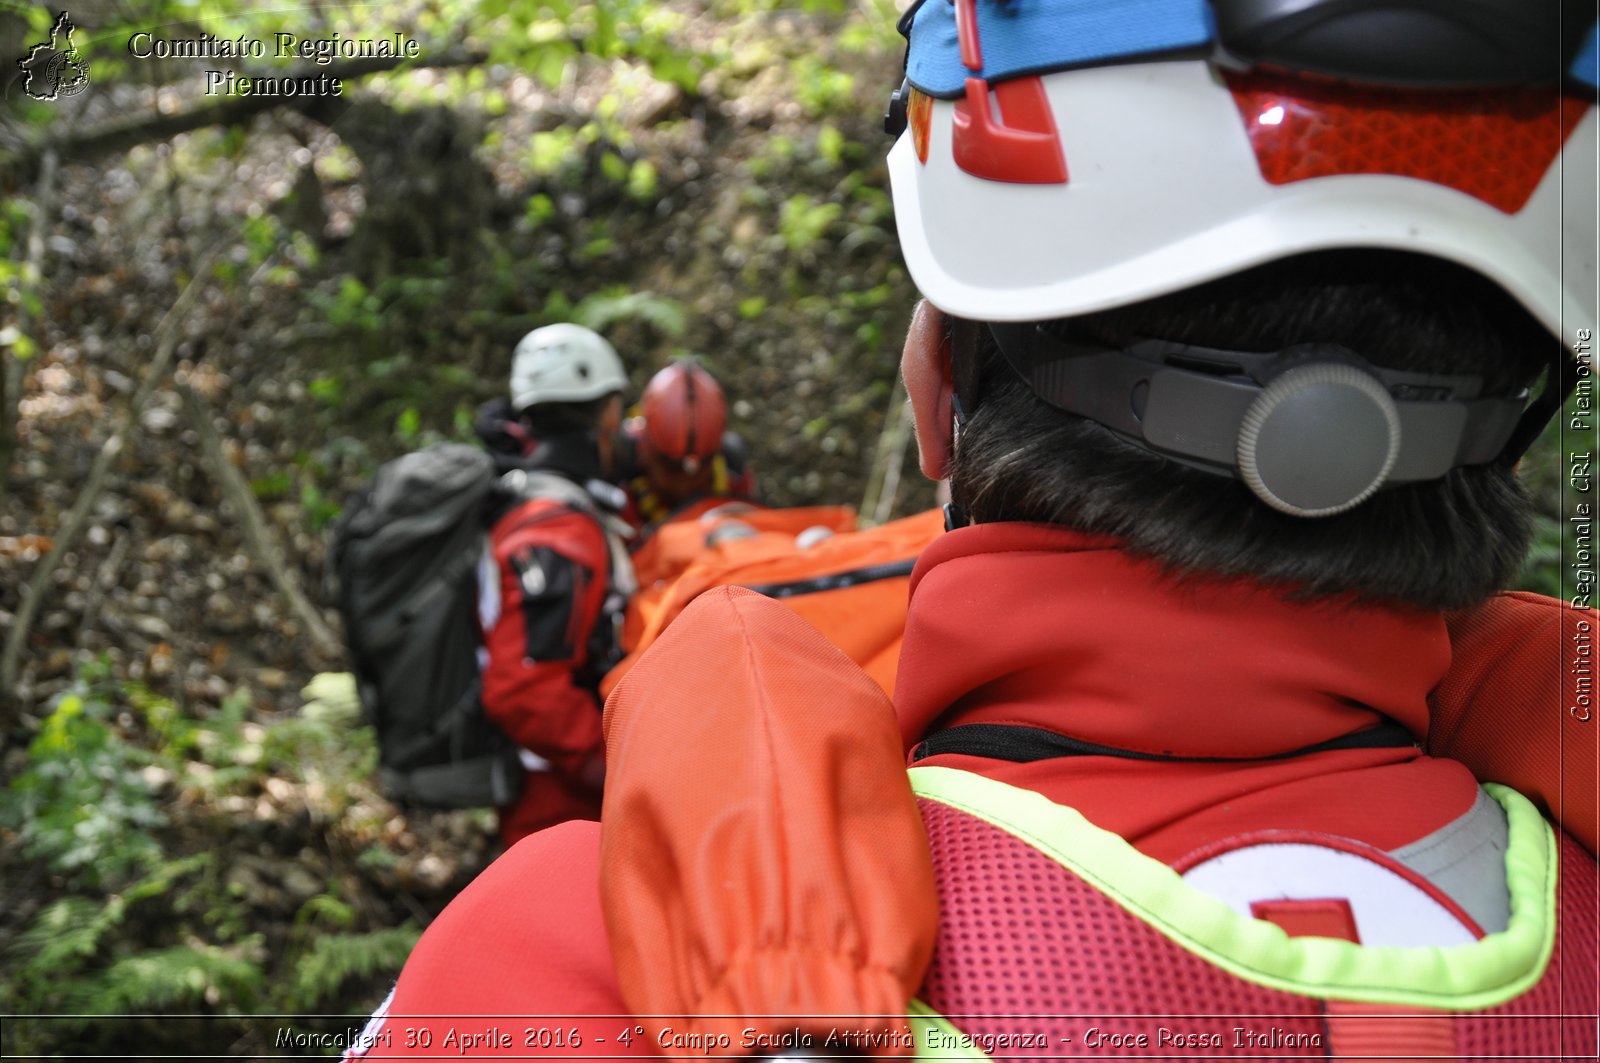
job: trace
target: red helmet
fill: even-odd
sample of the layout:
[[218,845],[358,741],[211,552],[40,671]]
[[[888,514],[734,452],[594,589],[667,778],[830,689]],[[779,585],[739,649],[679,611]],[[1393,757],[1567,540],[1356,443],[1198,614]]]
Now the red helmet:
[[720,387],[710,373],[692,361],[675,361],[656,373],[643,392],[641,406],[644,425],[642,442],[646,450],[677,464],[687,473],[697,472],[719,452],[727,417],[726,404]]

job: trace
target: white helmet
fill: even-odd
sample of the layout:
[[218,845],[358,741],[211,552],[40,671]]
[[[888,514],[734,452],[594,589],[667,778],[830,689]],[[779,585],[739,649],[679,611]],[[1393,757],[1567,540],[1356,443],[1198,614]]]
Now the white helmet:
[[[1139,445],[1212,473],[1237,476],[1268,506],[1302,517],[1344,513],[1385,485],[1438,479],[1455,467],[1516,459],[1560,405],[1572,356],[1588,357],[1597,323],[1596,38],[1593,5],[1555,0],[919,0],[899,23],[908,43],[905,82],[891,100],[888,128],[905,127],[889,158],[900,248],[920,291],[941,310],[987,323],[1000,350],[1043,401],[1106,426]],[[1305,344],[1265,357],[1156,343],[1119,350],[1077,349],[1025,323],[1078,316],[1146,300],[1301,253],[1340,248],[1398,249],[1456,262],[1497,283],[1557,337],[1544,393],[1524,408],[1521,396],[1480,396],[1478,377],[1394,374],[1332,344]]]
[[[945,311],[985,321],[1045,320],[1088,313],[1176,291],[1259,264],[1314,250],[1363,246],[1420,252],[1457,262],[1497,282],[1570,347],[1596,327],[1596,114],[1591,99],[1560,92],[1552,59],[1562,26],[1558,0],[1392,0],[1118,0],[1065,4],[1011,0],[929,0],[906,13],[907,81],[894,101],[910,125],[889,156],[895,212],[904,257],[922,294]],[[1593,5],[1584,22],[1568,18],[1568,82],[1594,83]],[[1306,71],[1328,78],[1273,74],[1272,69]]]
[[535,329],[520,340],[514,351],[510,386],[512,407],[519,412],[537,404],[589,401],[610,393],[625,391],[627,384],[626,372],[614,348],[600,335],[577,324],[559,323]]

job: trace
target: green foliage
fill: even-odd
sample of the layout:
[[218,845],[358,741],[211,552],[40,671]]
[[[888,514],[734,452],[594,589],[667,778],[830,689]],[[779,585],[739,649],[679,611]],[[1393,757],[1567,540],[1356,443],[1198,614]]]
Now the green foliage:
[[848,113],[854,109],[854,77],[834,68],[815,56],[805,55],[791,65],[796,98],[808,116],[816,118],[833,113]]
[[286,1002],[291,1010],[311,1011],[319,1001],[330,999],[350,980],[398,970],[420,937],[421,930],[409,923],[399,927],[360,934],[329,935],[319,938],[294,966]]
[[646,323],[668,338],[678,338],[687,329],[687,319],[683,306],[674,300],[643,291],[631,291],[618,285],[590,295],[562,315],[554,315],[552,319],[564,318],[603,333],[622,321],[637,320]]
[[657,197],[658,179],[656,167],[648,159],[639,159],[634,162],[629,170],[627,182],[627,193],[631,198],[641,201],[652,201]]
[[544,193],[537,193],[528,198],[524,211],[524,219],[531,228],[536,228],[555,217],[556,213],[556,208],[552,199]]
[[[366,170],[388,148],[374,124],[315,126],[293,114],[185,136],[165,150],[140,149],[109,199],[58,188],[80,217],[60,224],[75,239],[104,216],[147,224],[152,235],[116,232],[150,260],[109,257],[86,235],[84,254],[24,275],[20,262],[30,216],[25,195],[0,202],[0,352],[22,357],[77,331],[98,340],[119,367],[146,315],[108,314],[143,267],[227,235],[218,268],[240,320],[196,321],[193,360],[225,375],[230,402],[243,411],[258,401],[286,407],[239,428],[255,445],[252,489],[278,513],[296,502],[313,530],[338,516],[337,500],[379,459],[443,430],[468,435],[475,403],[503,390],[508,346],[522,330],[559,317],[618,333],[630,356],[658,358],[671,348],[715,349],[697,315],[738,310],[727,352],[825,317],[808,307],[792,312],[776,275],[785,265],[776,240],[815,253],[867,209],[842,179],[860,154],[854,80],[833,69],[835,42],[812,57],[806,29],[855,33],[875,0],[728,0],[672,10],[650,0],[443,0],[384,11],[378,25],[361,5],[252,5],[243,0],[159,0],[153,5],[103,5],[93,31],[94,99],[118,107],[156,98],[195,107],[194,63],[132,62],[125,53],[131,29],[163,27],[173,36],[384,35],[393,30],[420,38],[425,55],[461,47],[491,52],[482,68],[362,79],[344,88],[358,102],[456,106],[471,120],[509,108],[506,120],[488,123],[502,146],[479,153],[494,177],[491,226],[454,262],[389,261],[367,253],[382,227],[386,174]],[[183,676],[103,685],[78,708],[58,702],[1,802],[15,881],[48,883],[50,892],[13,912],[13,948],[0,958],[0,997],[40,1010],[345,1008],[338,996],[397,963],[410,941],[405,931],[373,934],[379,909],[403,889],[413,840],[371,790],[376,744],[354,715],[316,708],[276,717],[240,688],[217,706],[191,682],[184,702],[163,694],[206,659],[193,631],[171,640]],[[760,90],[750,128],[772,124],[767,188],[744,231],[723,217],[729,249],[762,261],[729,282],[701,271],[697,247],[662,252],[649,225],[724,199],[728,175],[703,151],[686,167],[684,144],[728,145],[721,103],[750,83]],[[861,302],[829,338],[842,343],[890,310]],[[72,386],[111,401],[92,375],[103,360],[87,347],[78,362],[92,373]],[[803,30],[767,49],[744,47],[780,22]],[[368,206],[357,230],[295,231],[323,217],[339,223]],[[517,143],[552,114],[582,113],[594,113]],[[833,122],[818,133],[798,122],[792,102]],[[32,1044],[43,1054],[64,1047],[41,1029]],[[247,674],[252,663],[239,638],[232,662]],[[49,106],[32,109],[47,122],[76,111]],[[284,866],[313,874],[292,890]],[[71,283],[113,279],[111,293]],[[261,632],[276,653],[288,632]],[[524,73],[556,91],[529,93]],[[27,4],[30,19],[48,22],[44,5]],[[253,390],[267,378],[281,386],[275,396]],[[362,879],[389,890],[376,902]]]
[[8,348],[11,356],[20,361],[26,361],[32,358],[37,352],[37,344],[32,338],[13,325],[0,327],[0,348]]
[[[747,164],[749,176],[756,181],[763,181],[771,178],[787,169],[796,156],[796,146],[792,138],[780,133],[769,137],[762,147],[762,154]],[[751,186],[746,193],[760,191],[759,186]]]
[[613,152],[608,151],[602,154],[600,161],[601,172],[610,181],[620,184],[627,181],[629,174],[628,164],[619,156]]
[[802,253],[810,249],[823,239],[829,228],[843,213],[843,208],[840,204],[831,202],[816,202],[812,197],[800,192],[785,202],[781,211],[778,230],[783,242],[792,253]]
[[382,324],[382,302],[360,279],[352,275],[345,275],[340,281],[336,292],[331,295],[320,292],[312,292],[309,297],[313,306],[321,312],[328,324],[340,329],[358,332],[375,332]]
[[18,832],[25,853],[75,885],[114,888],[158,862],[161,849],[151,832],[167,824],[152,787],[141,771],[152,759],[118,735],[112,725],[113,707],[103,672],[97,669],[91,679],[81,679],[58,698],[29,748],[29,766],[0,795],[0,822]]
[[280,246],[283,237],[282,226],[276,217],[270,214],[264,213],[252,218],[246,218],[241,224],[239,230],[248,254],[248,262],[253,266],[261,264]]
[[845,144],[843,136],[835,127],[829,124],[825,124],[818,130],[816,144],[818,155],[831,165],[839,165],[843,159]]
[[352,803],[352,788],[370,779],[377,772],[379,752],[374,731],[362,722],[352,677],[337,689],[325,688],[294,717],[278,721],[267,727],[262,745],[264,761],[277,775],[317,788],[326,814],[339,815]]
[[352,150],[345,145],[341,144],[319,154],[315,162],[317,176],[321,181],[332,184],[353,181],[361,175],[361,166],[358,158]]
[[[298,907],[286,940],[268,945],[255,891],[235,881],[231,850],[208,846],[183,854],[185,831],[165,817],[123,817],[121,837],[81,826],[91,815],[131,804],[119,784],[139,779],[138,806],[154,809],[152,787],[141,779],[141,768],[179,781],[191,804],[264,789],[270,780],[295,779],[327,825],[337,822],[376,769],[377,747],[370,729],[361,725],[353,681],[348,674],[322,675],[308,689],[303,711],[262,725],[251,720],[251,692],[238,688],[212,713],[193,717],[142,685],[114,682],[102,661],[84,667],[43,723],[28,752],[28,766],[4,798],[7,825],[18,832],[25,856],[59,876],[60,894],[43,903],[0,950],[0,997],[18,1018],[7,1020],[7,1049],[42,1057],[93,1044],[94,1015],[196,1013],[220,1016],[213,1023],[262,1011],[346,1010],[393,978],[420,932],[413,923],[373,930],[340,894],[337,878]],[[391,868],[396,857],[382,844],[370,841],[349,857],[349,867]],[[29,1020],[29,1014],[84,1017]],[[96,849],[88,863],[74,847]]]
[[470,24],[490,50],[492,60],[519,67],[552,88],[561,85],[582,54],[605,60],[636,60],[645,63],[654,77],[693,92],[710,59],[681,39],[685,17],[651,0],[481,0]]
[[[3,294],[3,305],[9,309],[4,318],[37,320],[42,314],[43,304],[38,291],[42,278],[36,264],[26,263],[22,250],[38,206],[13,197],[0,206],[0,290]],[[8,323],[0,327],[0,353],[8,354],[19,361],[27,361],[37,353],[37,342],[16,324]]]
[[7,996],[24,1010],[37,1010],[47,1002],[47,989],[82,969],[96,954],[108,932],[120,922],[121,912],[111,905],[104,905],[84,897],[68,896],[47,904],[33,922],[22,931],[7,952],[9,976],[5,980]]
[[611,254],[617,247],[616,240],[611,236],[602,232],[593,236],[580,247],[575,257],[581,265],[588,265],[599,259]]
[[535,133],[530,139],[527,156],[527,165],[533,174],[541,176],[554,176],[581,164],[582,158],[578,131],[565,125],[549,131]]
[[[1577,522],[1569,519],[1582,501],[1594,506],[1593,477],[1586,472],[1574,480],[1572,465],[1573,454],[1593,454],[1596,441],[1591,413],[1581,411],[1575,396],[1529,449],[1519,467],[1520,477],[1534,503],[1534,538],[1515,587],[1567,600],[1575,592],[1574,579],[1581,548]],[[1591,426],[1584,433],[1571,430],[1574,424]],[[1581,490],[1586,479],[1589,490]]]
[[271,472],[252,479],[249,484],[251,492],[258,500],[271,501],[286,497],[289,493],[294,481],[293,473],[287,469],[276,469]]
[[421,432],[421,413],[415,406],[403,409],[396,420],[394,430],[396,437],[404,444],[408,446],[414,446],[417,442]]
[[260,973],[244,958],[242,948],[226,949],[192,943],[149,949],[130,948],[129,925],[152,905],[184,895],[216,867],[215,853],[201,853],[187,858],[162,861],[149,875],[120,892],[98,901],[82,896],[67,896],[47,904],[6,951],[6,973],[0,981],[5,996],[20,1003],[22,1011],[118,1014],[184,1004],[224,991],[245,1004],[262,984]]
[[313,927],[323,927],[337,929],[347,929],[355,922],[355,911],[351,906],[329,891],[314,896],[302,905],[295,918],[295,926],[298,930]]
[[334,374],[323,373],[313,378],[307,385],[307,391],[311,398],[320,403],[336,408],[342,405],[344,398],[344,388],[342,379]]
[[1534,538],[1517,583],[1518,588],[1559,598],[1564,596],[1562,585],[1564,534],[1566,530],[1562,521],[1545,513],[1537,513],[1534,519]]
[[336,521],[342,514],[342,504],[326,495],[315,483],[307,481],[301,485],[300,504],[308,527],[313,531],[321,531]]
[[142,951],[118,960],[94,978],[82,984],[68,1003],[85,1014],[120,1014],[174,1009],[224,999],[247,1011],[265,984],[265,975],[259,964],[239,951],[204,945],[178,945]]

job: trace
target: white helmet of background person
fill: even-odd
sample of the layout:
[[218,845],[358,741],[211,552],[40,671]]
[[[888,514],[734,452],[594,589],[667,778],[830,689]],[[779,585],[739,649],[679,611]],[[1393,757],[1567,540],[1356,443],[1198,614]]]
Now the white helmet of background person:
[[592,330],[572,323],[559,323],[535,329],[521,339],[514,350],[510,386],[512,407],[519,412],[538,404],[590,401],[610,393],[626,391],[627,376],[621,361],[611,344]]
[[[1265,504],[1300,517],[1334,516],[1387,485],[1436,479],[1459,466],[1517,460],[1576,380],[1572,356],[1588,357],[1597,317],[1597,53],[1594,4],[1586,0],[918,0],[899,22],[908,42],[905,77],[885,124],[899,138],[889,158],[899,243],[915,283],[935,307],[988,325],[1002,353],[1044,401],[1107,426],[1137,444],[1206,471],[1243,479]],[[1387,372],[1349,351],[1311,343],[1268,355],[1144,345],[1115,351],[1069,348],[1033,325],[1137,303],[1301,253],[1354,248],[1406,251],[1453,261],[1495,282],[1553,333],[1546,387],[1536,399],[1478,394],[1479,378]],[[1309,418],[1328,427],[1316,434],[1299,430]]]
[[1454,261],[1492,278],[1567,343],[1596,324],[1596,220],[1595,7],[1589,0],[928,0],[915,4],[900,21],[908,42],[905,84],[891,105],[891,125],[910,120],[890,156],[895,213],[904,257],[921,293],[944,311],[983,321],[1045,320],[1093,312],[1160,295],[1302,252],[1355,246],[1413,251]]

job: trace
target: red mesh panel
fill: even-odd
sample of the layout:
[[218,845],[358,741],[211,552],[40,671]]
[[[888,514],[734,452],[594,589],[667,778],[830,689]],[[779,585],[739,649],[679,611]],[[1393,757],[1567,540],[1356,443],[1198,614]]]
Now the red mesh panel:
[[1600,922],[1597,917],[1600,889],[1595,860],[1568,836],[1562,834],[1560,853],[1559,921],[1548,975],[1531,991],[1504,1006],[1458,1017],[1458,1040],[1464,1058],[1507,1054],[1560,1059],[1595,1059],[1597,998],[1600,993]]
[[1589,105],[1583,100],[1561,95],[1552,87],[1523,90],[1428,91],[1350,86],[1269,73],[1224,74],[1244,120],[1264,179],[1278,185],[1319,177],[1354,174],[1387,174],[1418,178],[1464,192],[1512,214],[1524,206]]
[[[940,928],[933,961],[920,997],[974,1038],[1047,1032],[1049,1048],[995,1049],[996,1058],[1029,1059],[1044,1056],[1186,1055],[1231,1054],[1323,1057],[1326,1048],[1289,1046],[1287,1037],[1316,1034],[1326,1045],[1320,1002],[1247,983],[1183,950],[1038,852],[980,820],[930,801],[922,801],[939,886]],[[1090,1027],[1108,1034],[1143,1034],[1147,1044],[1084,1043]],[[1161,1044],[1162,1031],[1218,1038],[1215,1046]],[[1263,1053],[1262,1042],[1236,1048],[1236,1026],[1265,1038],[1279,1037],[1272,1053]],[[1016,1018],[1029,1013],[1050,1018]]]
[[[940,926],[933,961],[919,997],[983,1046],[983,1039],[1045,1033],[1047,1047],[995,1047],[989,1054],[1000,1059],[1136,1055],[1182,1058],[1211,1054],[1239,1058],[1323,1057],[1330,1047],[1322,1002],[1262,987],[1235,977],[1180,948],[1046,857],[995,827],[937,802],[921,800],[939,888]],[[1600,888],[1594,858],[1564,835],[1561,842],[1560,922],[1548,975],[1531,991],[1501,1007],[1455,1017],[1460,1059],[1507,1058],[1594,1059],[1596,999],[1600,991]],[[1091,1028],[1136,1039],[1142,1033],[1146,1044],[1085,1044],[1084,1035]],[[1161,1042],[1162,1032],[1220,1039],[1219,1047]],[[1321,1047],[1294,1045],[1295,1037],[1317,1034]],[[1240,1045],[1237,1028],[1258,1039]],[[1344,1005],[1342,1011],[1358,1013],[1361,1005]]]

